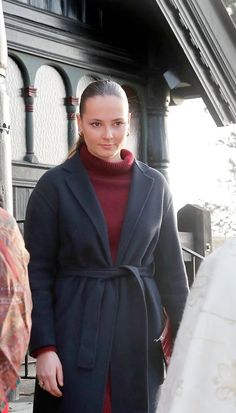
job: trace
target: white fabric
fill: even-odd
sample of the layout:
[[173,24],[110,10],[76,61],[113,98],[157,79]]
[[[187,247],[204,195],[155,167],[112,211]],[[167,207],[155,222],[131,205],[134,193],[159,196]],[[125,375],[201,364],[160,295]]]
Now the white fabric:
[[157,413],[236,413],[236,237],[228,240],[205,259],[201,265],[187,301],[183,317],[176,340],[172,357],[157,409]]

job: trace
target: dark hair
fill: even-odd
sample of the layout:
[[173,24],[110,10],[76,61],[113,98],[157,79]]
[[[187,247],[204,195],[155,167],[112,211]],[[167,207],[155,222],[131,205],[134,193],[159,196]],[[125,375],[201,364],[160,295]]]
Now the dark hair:
[[[123,88],[117,83],[111,80],[103,79],[104,80],[99,80],[91,82],[84,90],[81,96],[80,101],[79,109],[80,117],[82,117],[85,111],[86,101],[90,98],[97,96],[115,96],[122,99],[126,100],[128,105],[127,96]],[[79,133],[79,138],[75,145],[74,145],[69,153],[68,158],[72,157],[80,148],[84,142],[83,134]]]
[[91,82],[85,89],[82,94],[80,99],[79,112],[81,117],[82,117],[84,112],[85,112],[85,106],[87,99],[97,96],[115,96],[122,99],[127,99],[126,94],[123,88],[117,83],[113,81],[109,80],[99,80],[97,81]]

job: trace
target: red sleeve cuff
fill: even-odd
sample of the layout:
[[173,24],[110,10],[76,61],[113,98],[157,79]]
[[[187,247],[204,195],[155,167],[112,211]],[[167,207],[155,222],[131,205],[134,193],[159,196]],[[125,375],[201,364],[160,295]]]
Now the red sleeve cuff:
[[52,351],[56,352],[56,347],[54,346],[46,346],[42,347],[32,352],[31,355],[32,357],[36,358],[41,354],[48,351]]

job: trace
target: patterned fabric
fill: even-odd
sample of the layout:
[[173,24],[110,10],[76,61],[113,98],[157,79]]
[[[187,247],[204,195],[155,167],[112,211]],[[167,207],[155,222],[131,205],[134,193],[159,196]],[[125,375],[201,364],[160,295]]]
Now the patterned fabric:
[[1,412],[4,413],[9,413],[9,410],[8,405],[7,403],[3,411]]
[[157,413],[236,413],[236,301],[235,297],[236,285],[236,237],[228,240],[218,249],[205,259],[200,268],[196,279],[192,287],[186,306],[183,317],[175,343],[174,349],[158,406]]
[[27,266],[29,259],[29,255],[24,246],[24,242],[14,218],[0,207],[0,412],[3,411],[8,393],[15,388],[18,377],[18,371],[27,349],[31,326],[31,312],[32,306],[31,297],[28,279]]

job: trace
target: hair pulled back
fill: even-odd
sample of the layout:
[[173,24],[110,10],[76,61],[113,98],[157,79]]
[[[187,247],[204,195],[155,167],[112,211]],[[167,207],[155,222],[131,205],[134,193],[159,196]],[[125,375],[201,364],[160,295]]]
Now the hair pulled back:
[[109,80],[96,80],[98,81],[91,82],[85,89],[82,94],[80,99],[79,112],[81,117],[82,117],[85,111],[85,106],[87,99],[92,98],[96,96],[115,96],[119,98],[127,100],[127,97],[125,92],[123,88],[117,83],[113,81]]
[[[84,90],[81,96],[80,101],[79,109],[80,117],[82,118],[84,113],[87,100],[96,96],[115,96],[126,101],[128,107],[128,102],[126,94],[123,88],[117,83],[111,80],[107,79],[103,79],[101,80],[97,80],[90,83]],[[80,148],[84,142],[83,134],[79,133],[79,139],[69,153],[68,158],[72,157]]]

